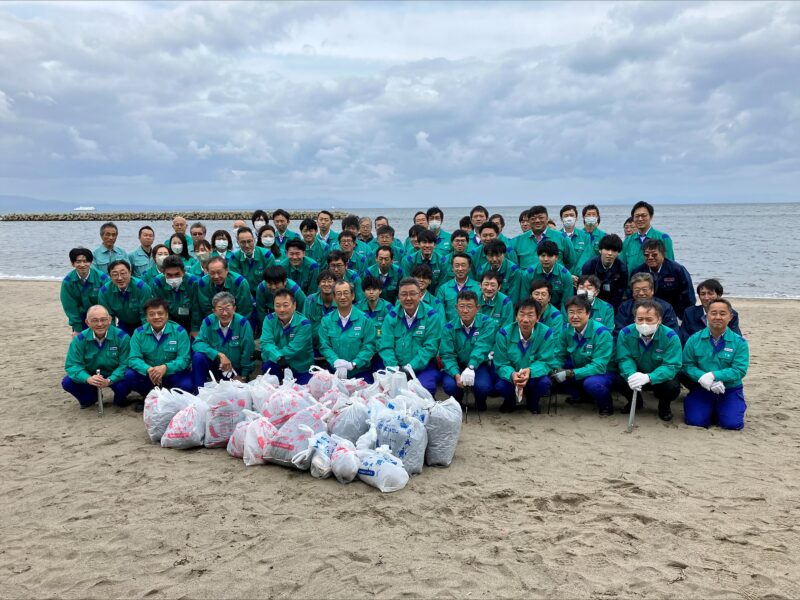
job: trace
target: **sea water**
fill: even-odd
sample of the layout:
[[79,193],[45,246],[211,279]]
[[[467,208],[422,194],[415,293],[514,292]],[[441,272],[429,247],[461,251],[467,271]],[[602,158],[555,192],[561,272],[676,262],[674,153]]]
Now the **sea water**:
[[[794,226],[800,219],[800,203],[780,204],[735,204],[656,205],[653,227],[670,235],[673,239],[675,258],[689,270],[694,283],[713,277],[721,281],[728,297],[800,298],[800,278],[798,274],[800,244],[794,236]],[[83,246],[93,249],[100,245],[99,230],[101,223],[94,221],[32,222],[0,222],[0,279],[59,280],[70,270],[68,252],[72,247]],[[170,222],[119,221],[118,246],[130,252],[138,246],[137,231],[147,223],[155,229],[157,242],[164,242],[172,232]],[[405,240],[416,210],[425,210],[427,205],[411,208],[377,208],[352,210],[360,216],[387,216],[398,238]],[[616,233],[622,237],[622,225],[630,213],[630,206],[600,206],[601,216],[600,228],[607,233]],[[491,214],[501,213],[507,222],[503,233],[510,238],[520,233],[518,215],[525,207],[493,207],[485,203]],[[443,228],[449,231],[456,229],[459,219],[469,213],[469,207],[442,207],[445,214]],[[232,221],[206,221],[208,240],[216,229],[232,231]],[[552,218],[559,224],[558,207],[548,206]],[[293,221],[289,227],[296,231],[300,222]],[[279,207],[264,205],[264,209],[270,212]],[[337,222],[333,229],[340,230]]]

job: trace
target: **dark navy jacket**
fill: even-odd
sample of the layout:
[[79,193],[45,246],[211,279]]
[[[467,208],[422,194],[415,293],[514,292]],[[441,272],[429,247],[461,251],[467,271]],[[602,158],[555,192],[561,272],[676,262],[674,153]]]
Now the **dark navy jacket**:
[[659,272],[652,271],[645,263],[631,271],[631,277],[638,273],[650,273],[655,281],[655,296],[669,303],[673,308],[678,318],[683,318],[684,309],[692,306],[696,303],[696,299],[690,275],[686,269],[681,264],[665,258]]
[[[679,333],[683,345],[693,334],[706,328],[708,323],[705,320],[705,311],[701,305],[689,307],[685,310]],[[733,309],[733,316],[728,328],[739,336],[742,336],[739,326],[738,312]]]
[[[623,328],[634,323],[633,307],[636,301],[633,298],[622,303],[619,308],[615,313],[615,324],[614,335],[615,339]],[[677,333],[679,333],[679,327],[675,313],[670,304],[659,298],[654,297],[653,300],[657,302],[661,307],[663,312],[662,323]]]
[[626,266],[618,257],[609,269],[605,269],[601,261],[601,257],[597,256],[585,262],[582,268],[582,275],[595,275],[600,279],[601,285],[599,297],[613,306],[616,311],[622,303],[628,286],[628,272]]

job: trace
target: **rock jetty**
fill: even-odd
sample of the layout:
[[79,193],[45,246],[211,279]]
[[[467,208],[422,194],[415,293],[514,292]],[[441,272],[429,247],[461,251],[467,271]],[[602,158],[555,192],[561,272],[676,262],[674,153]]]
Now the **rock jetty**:
[[[0,221],[145,221],[171,221],[174,216],[179,214],[189,221],[218,220],[231,220],[242,219],[249,222],[253,212],[251,208],[241,210],[209,211],[134,212],[109,212],[79,211],[63,213],[12,213],[0,215]],[[291,220],[301,220],[305,218],[316,218],[318,211],[290,211]],[[349,214],[342,211],[331,211],[336,219],[340,219]]]

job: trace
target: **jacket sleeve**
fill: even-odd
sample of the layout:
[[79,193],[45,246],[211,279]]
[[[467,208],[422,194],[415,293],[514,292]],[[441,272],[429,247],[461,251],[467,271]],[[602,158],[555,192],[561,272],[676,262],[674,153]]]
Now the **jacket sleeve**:
[[439,351],[439,354],[446,372],[454,377],[460,373],[455,346],[454,337],[455,331],[451,324],[449,323],[443,328]]
[[124,334],[118,338],[118,352],[119,364],[109,376],[109,379],[115,383],[122,380],[128,367],[128,363],[130,351],[130,336]]
[[689,378],[696,382],[705,374],[705,371],[701,369],[697,363],[697,355],[695,346],[699,338],[694,334],[687,342],[683,350],[683,372],[686,373]]
[[404,366],[398,364],[398,360],[395,351],[395,328],[397,320],[393,313],[389,312],[384,320],[382,330],[380,341],[379,352],[381,358],[386,366]]
[[146,323],[146,316],[144,308],[144,304],[150,299],[154,297],[153,289],[143,280],[141,280],[141,288],[138,288],[138,292],[140,301],[140,311],[139,317],[142,324]]
[[497,375],[504,380],[511,381],[511,376],[516,370],[511,363],[507,348],[509,341],[509,335],[505,328],[500,328],[493,348],[494,356],[493,360]]
[[543,337],[541,345],[534,360],[530,363],[530,378],[537,378],[547,375],[556,365],[555,354],[558,341],[554,329],[548,328]]
[[246,279],[242,277],[242,279],[237,287],[235,296],[237,312],[245,317],[249,317],[253,309],[253,298],[250,292],[249,284]]
[[66,373],[73,382],[84,384],[91,375],[85,368],[84,354],[82,341],[76,335],[72,340],[69,346],[65,362],[65,369]]
[[470,355],[468,363],[474,365],[476,368],[488,360],[488,354],[492,349],[497,332],[498,326],[493,319],[487,319],[487,322],[480,332],[477,340]]
[[282,356],[281,352],[273,338],[273,329],[270,322],[265,318],[260,339],[260,346],[262,359],[265,363],[267,361],[278,362]]
[[662,323],[677,333],[678,333],[680,328],[678,324],[677,317],[673,308],[668,305],[664,311],[662,319]]
[[679,336],[673,333],[672,335],[668,335],[668,346],[665,350],[662,364],[652,371],[649,375],[652,384],[659,384],[671,380],[676,377],[682,366],[682,350]]
[[[429,314],[427,320],[427,328],[424,340],[417,354],[409,363],[415,371],[420,371],[426,367],[437,355],[439,350],[439,345],[442,334],[442,323],[438,314]],[[435,312],[435,309],[430,310]]]
[[286,358],[289,362],[299,358],[305,358],[313,351],[311,337],[311,327],[309,325],[300,325],[297,329],[295,337],[284,347],[279,350],[279,354]]
[[129,367],[138,373],[145,376],[147,375],[147,371],[150,366],[144,360],[140,346],[140,337],[135,334],[131,337],[128,364]]
[[193,343],[193,350],[204,355],[210,360],[214,360],[218,357],[219,352],[212,344],[212,336],[213,334],[206,318],[202,322],[199,332]]
[[609,331],[605,329],[596,333],[593,337],[593,342],[594,346],[590,362],[584,366],[574,370],[574,375],[576,379],[580,380],[590,376],[603,374],[607,372],[609,363],[613,355],[613,337]]
[[372,320],[367,318],[364,322],[362,329],[362,344],[361,348],[356,356],[353,360],[354,370],[362,370],[370,367],[372,359],[377,350],[377,343],[378,341],[376,328]]
[[164,364],[167,368],[166,374],[173,374],[188,369],[191,361],[190,354],[190,341],[188,333],[181,327],[176,333],[177,342],[178,347],[175,358]]
[[253,372],[254,368],[253,354],[255,349],[254,336],[254,332],[249,322],[246,319],[242,327],[241,338],[241,370],[240,375],[246,378]]
[[79,332],[83,330],[84,326],[81,320],[80,299],[74,296],[74,290],[69,286],[67,281],[65,280],[61,283],[60,296],[62,307],[68,319],[68,323],[74,332]]
[[749,364],[749,347],[747,341],[743,339],[737,343],[732,359],[731,366],[723,369],[712,371],[716,380],[724,382],[738,381],[744,378],[747,372]]
[[331,340],[336,338],[336,333],[331,326],[337,324],[326,317],[323,317],[318,328],[318,349],[325,360],[332,366],[339,357],[334,350]]
[[267,315],[267,290],[265,284],[259,284],[256,290],[256,304],[255,309],[257,313],[258,322],[263,324],[264,321]]
[[626,342],[629,337],[623,332],[621,332],[616,341],[616,351],[615,353],[619,372],[622,378],[626,380],[633,374],[638,371],[638,367],[630,351]]

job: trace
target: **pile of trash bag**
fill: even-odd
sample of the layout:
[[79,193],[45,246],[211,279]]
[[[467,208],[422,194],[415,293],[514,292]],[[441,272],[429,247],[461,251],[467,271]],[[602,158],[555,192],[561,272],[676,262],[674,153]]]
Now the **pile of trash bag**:
[[177,389],[154,388],[145,399],[144,420],[149,438],[166,448],[185,449],[196,447],[226,448],[229,455],[242,460],[246,466],[273,464],[308,472],[315,478],[335,477],[343,485],[358,479],[385,493],[403,489],[411,476],[422,472],[424,465],[449,466],[454,457],[462,425],[461,407],[454,398],[436,402],[415,377],[408,381],[404,372],[377,371],[374,384],[368,385],[361,379],[341,379],[322,369],[312,367],[309,384],[298,385],[287,369],[282,385],[275,375],[264,374],[247,383],[234,380],[206,383],[196,396]]

